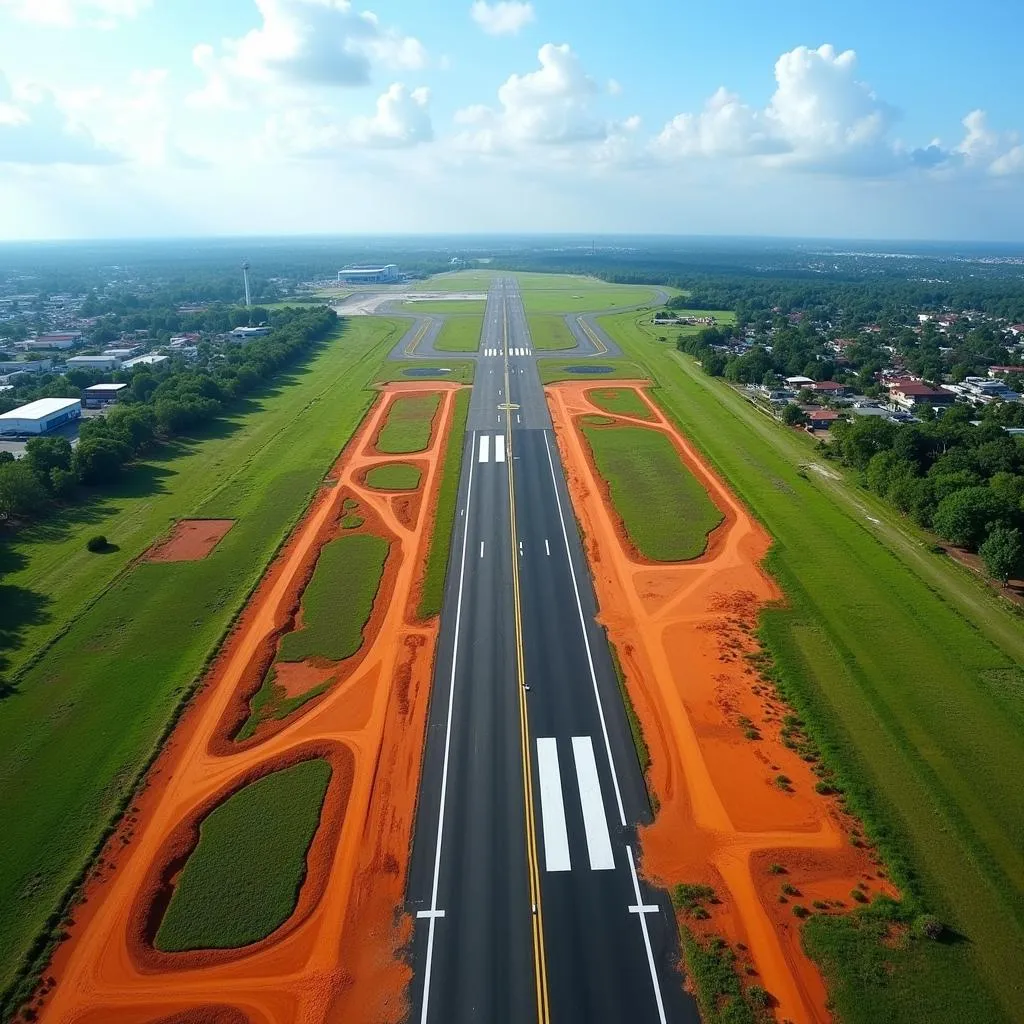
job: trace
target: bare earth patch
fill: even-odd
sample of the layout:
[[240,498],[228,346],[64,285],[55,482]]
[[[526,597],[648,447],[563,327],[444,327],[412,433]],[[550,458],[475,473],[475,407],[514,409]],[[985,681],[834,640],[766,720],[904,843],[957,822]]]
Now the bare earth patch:
[[170,535],[155,544],[145,555],[145,560],[151,562],[181,562],[202,560],[209,556],[223,537],[234,527],[234,520],[181,520],[175,526]]

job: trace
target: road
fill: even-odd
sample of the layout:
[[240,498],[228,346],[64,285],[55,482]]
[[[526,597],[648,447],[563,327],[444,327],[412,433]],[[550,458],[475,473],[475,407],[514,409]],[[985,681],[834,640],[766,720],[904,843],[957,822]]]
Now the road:
[[500,1024],[699,1021],[695,1004],[682,990],[675,925],[668,898],[638,880],[635,825],[650,820],[650,808],[606,640],[595,620],[595,599],[542,389],[523,306],[514,278],[497,278],[489,294],[469,417],[457,517],[442,617],[409,883],[409,910],[416,915],[412,1022]]

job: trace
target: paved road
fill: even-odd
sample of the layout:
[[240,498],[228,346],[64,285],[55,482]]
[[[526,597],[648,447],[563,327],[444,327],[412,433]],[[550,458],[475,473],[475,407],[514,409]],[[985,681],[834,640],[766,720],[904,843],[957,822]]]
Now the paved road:
[[508,1024],[698,1021],[695,1005],[682,991],[674,924],[667,898],[637,880],[634,826],[651,814],[604,633],[595,623],[595,600],[543,394],[522,303],[514,279],[498,278],[490,292],[471,406],[428,731],[409,885],[409,908],[416,916],[412,1022]]

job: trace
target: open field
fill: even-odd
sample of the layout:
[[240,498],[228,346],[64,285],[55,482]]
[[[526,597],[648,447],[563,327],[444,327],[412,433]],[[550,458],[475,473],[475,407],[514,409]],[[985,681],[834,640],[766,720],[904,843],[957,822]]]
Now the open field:
[[386,422],[381,430],[376,443],[379,452],[392,455],[417,453],[425,450],[430,443],[434,418],[440,405],[440,394],[401,396],[393,400],[389,408]]
[[[787,594],[788,605],[763,613],[761,636],[775,663],[778,680],[845,790],[850,805],[868,824],[894,870],[896,882],[968,941],[923,944],[896,975],[864,979],[845,956],[831,961],[835,990],[865,991],[864,1005],[928,1006],[935,971],[944,977],[952,999],[944,1020],[1024,1020],[1024,983],[1014,965],[1024,961],[1024,794],[1014,781],[1024,739],[1024,704],[1021,699],[1024,636],[1018,619],[975,584],[941,562],[891,513],[845,481],[800,468],[814,461],[813,445],[774,423],[669,346],[657,344],[632,315],[602,321],[631,357],[649,368],[660,384],[655,395],[768,527],[776,542],[767,563]],[[888,1019],[927,1020],[929,1016],[901,1016],[893,1010]],[[815,922],[815,934],[828,933],[832,924]]]
[[[127,477],[116,497],[86,507],[95,518],[48,523],[8,548],[25,556],[25,567],[4,582],[22,593],[22,605],[4,603],[7,616],[24,607],[25,593],[53,596],[37,606],[52,618],[21,631],[27,649],[38,648],[55,635],[55,621],[67,627],[33,664],[15,678],[16,688],[0,705],[0,818],[6,838],[0,853],[0,905],[18,910],[0,915],[0,992],[9,988],[23,960],[138,778],[180,705],[201,674],[209,656],[372,401],[374,392],[364,389],[401,327],[392,320],[366,320],[349,326],[341,341],[327,345],[290,385],[250,404],[248,411],[212,428],[205,440],[170,446]],[[234,519],[237,523],[205,560],[170,564],[130,563],[180,518]],[[85,552],[85,538],[100,530],[122,549],[102,558]],[[52,543],[43,545],[44,531],[52,531]]]
[[[434,380],[462,384],[472,384],[474,378],[476,363],[471,360],[437,360],[407,359],[399,361],[387,361],[380,368],[374,378],[377,383],[384,383]],[[407,370],[414,370],[416,375],[410,376]]]
[[616,285],[594,280],[584,279],[586,283],[580,285],[562,284],[565,278],[558,278],[559,284],[554,286],[541,282],[522,286],[522,298],[528,314],[547,313],[574,313],[610,310],[648,305],[655,301],[656,289],[643,286]]
[[462,316],[451,316],[447,318],[438,335],[435,346],[438,351],[455,352],[476,352],[479,346],[483,323],[483,316],[482,315]]
[[428,558],[417,615],[423,619],[429,619],[440,614],[451,543],[462,464],[465,435],[471,395],[468,390],[462,390],[456,395],[454,417],[445,455],[436,513],[436,524],[430,540]]
[[422,476],[419,469],[412,465],[404,463],[392,463],[372,468],[366,475],[366,485],[374,489],[385,490],[409,491],[418,489]]
[[[599,357],[575,360],[567,359],[542,358],[538,360],[538,368],[543,385],[564,381],[577,381],[596,380],[601,381],[630,380],[646,380],[648,375],[638,364],[625,359],[609,359]],[[588,367],[609,368],[609,372],[596,372]],[[572,372],[572,369],[580,370],[586,368],[586,372]]]
[[635,389],[626,387],[622,388],[608,387],[606,388],[594,388],[587,394],[590,400],[598,409],[616,416],[623,416],[651,421],[654,417],[648,405],[640,398]]
[[401,306],[403,310],[422,315],[473,315],[482,317],[486,304],[486,300],[482,298],[478,300],[470,299],[432,300],[428,299],[401,302]]
[[528,324],[534,348],[538,350],[558,350],[575,348],[577,343],[565,322],[564,318],[556,314],[535,314],[528,317]]
[[315,833],[331,773],[330,764],[317,758],[274,772],[243,788],[219,805],[200,825],[200,841],[186,862],[156,937],[156,947],[164,952],[242,947],[263,939],[281,925],[293,912],[306,871],[306,855]]
[[278,661],[297,662],[315,658],[342,661],[357,652],[363,644],[363,631],[370,616],[379,587],[389,547],[385,539],[367,533],[335,539],[322,549],[314,574],[303,595],[300,628],[284,636],[279,646]]
[[[368,469],[388,460],[373,447],[394,395],[416,394],[417,384],[394,386],[371,410],[256,589],[205,678],[203,688],[179,722],[127,816],[105,846],[67,927],[70,933],[46,971],[53,979],[33,999],[33,1011],[50,1020],[130,1020],[204,1015],[203,1007],[245,1004],[247,1014],[262,1020],[379,1020],[379,1005],[399,1006],[409,974],[402,952],[409,932],[401,912],[437,626],[415,620],[413,611],[424,564],[457,389],[430,385],[443,398],[430,448],[417,459],[424,476],[418,495],[377,493],[362,483]],[[328,761],[332,771],[317,830],[305,858],[305,877],[288,920],[269,936],[245,948],[165,954],[150,939],[166,888],[194,841],[195,827],[220,801],[269,772],[313,759]],[[358,655],[339,664],[277,662],[279,677],[301,682],[311,669],[335,676],[330,690],[282,727],[270,728],[243,745],[232,741],[232,732],[265,665],[274,658],[281,632],[292,624],[322,548],[339,535],[339,516],[354,509],[365,522],[364,530],[390,539],[391,549],[377,600]]]
[[482,270],[472,269],[444,273],[433,276],[423,281],[417,282],[414,286],[416,291],[486,292],[490,287],[496,272],[492,270]]
[[722,522],[722,515],[701,485],[683,464],[673,444],[665,434],[644,427],[617,425],[613,426],[584,426],[583,430],[601,476],[608,487],[615,509],[621,517],[630,540],[643,557],[662,562],[684,561],[698,557],[705,551],[709,534]]

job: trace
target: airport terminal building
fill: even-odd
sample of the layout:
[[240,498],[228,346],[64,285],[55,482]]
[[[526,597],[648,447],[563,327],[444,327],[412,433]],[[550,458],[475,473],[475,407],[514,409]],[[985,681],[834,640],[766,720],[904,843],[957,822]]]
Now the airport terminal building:
[[390,265],[372,267],[366,266],[351,266],[339,271],[338,278],[339,283],[348,284],[384,284],[397,283],[401,278],[397,265],[389,264]]

